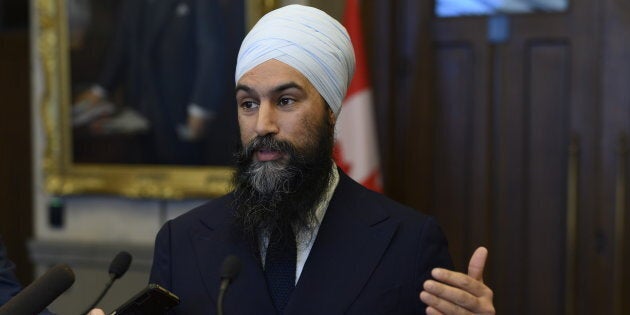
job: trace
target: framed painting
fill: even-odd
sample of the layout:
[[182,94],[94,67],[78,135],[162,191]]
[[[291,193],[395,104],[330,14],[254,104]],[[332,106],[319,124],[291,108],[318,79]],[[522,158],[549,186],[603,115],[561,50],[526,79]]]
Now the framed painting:
[[45,136],[43,164],[47,192],[58,195],[83,194],[112,194],[130,197],[179,199],[217,196],[229,191],[232,172],[232,157],[237,144],[238,132],[233,93],[233,72],[239,45],[246,31],[262,14],[277,6],[276,1],[254,0],[34,0],[37,31],[34,50],[42,78],[41,100],[38,108]]

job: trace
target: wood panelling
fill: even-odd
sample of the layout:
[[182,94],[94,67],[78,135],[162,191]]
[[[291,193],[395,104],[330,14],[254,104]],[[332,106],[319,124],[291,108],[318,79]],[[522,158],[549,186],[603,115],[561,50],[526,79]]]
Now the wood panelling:
[[612,309],[615,314],[630,314],[630,243],[630,172],[629,168],[630,162],[628,151],[630,136],[630,46],[627,39],[630,28],[630,7],[627,1],[619,0],[608,0],[602,2],[607,13],[605,22],[602,28],[602,57],[603,63],[602,100],[604,128],[601,136],[602,146],[601,235],[611,243],[602,254],[604,266],[609,270],[601,276],[611,285],[607,289],[612,298]]
[[[568,45],[560,43],[532,42],[526,49],[524,100],[525,152],[523,172],[525,178],[523,185],[525,195],[524,214],[525,220],[521,222],[513,222],[515,228],[521,228],[520,233],[526,236],[523,243],[526,287],[538,289],[528,291],[525,302],[527,314],[561,314],[563,310],[564,291],[566,258],[564,257],[566,242],[567,178],[568,148],[570,137],[570,105],[568,94],[570,83],[570,53]],[[539,279],[548,279],[544,286],[538,286]]]
[[487,40],[487,17],[433,18],[430,24],[434,63],[436,140],[435,145],[422,150],[434,152],[434,194],[428,195],[433,201],[429,212],[437,216],[444,227],[457,265],[463,271],[471,250],[478,245],[489,246],[490,256],[486,279],[495,291],[495,303],[499,314],[625,314],[628,310],[627,296],[629,288],[627,278],[628,245],[624,244],[628,221],[626,212],[628,196],[618,193],[628,191],[618,172],[624,173],[619,138],[630,130],[630,70],[628,58],[630,47],[623,35],[630,31],[630,13],[628,6],[617,0],[596,1],[574,0],[568,12],[552,14],[539,13],[508,16],[508,38],[500,43]]
[[[474,109],[476,104],[474,95],[475,81],[474,53],[472,47],[465,45],[445,45],[436,48],[436,67],[441,70],[436,79],[436,97],[441,106],[436,109],[436,138],[434,155],[436,172],[440,174],[435,180],[435,203],[433,207],[439,222],[443,222],[443,228],[450,237],[449,245],[455,264],[460,268],[466,268],[470,246],[470,219],[473,214],[472,191],[473,184],[472,172],[473,168],[472,159],[474,140]],[[452,212],[440,212],[439,209],[458,209]]]
[[30,74],[28,46],[28,33],[24,31],[6,31],[0,33],[0,86],[2,90],[0,98],[0,106],[2,110],[0,117],[0,169],[0,232],[8,249],[10,259],[14,261],[17,266],[16,273],[23,282],[27,283],[32,280],[32,266],[28,257],[26,242],[32,235],[32,216],[31,185],[32,181],[31,172],[31,134],[29,92],[29,80]]

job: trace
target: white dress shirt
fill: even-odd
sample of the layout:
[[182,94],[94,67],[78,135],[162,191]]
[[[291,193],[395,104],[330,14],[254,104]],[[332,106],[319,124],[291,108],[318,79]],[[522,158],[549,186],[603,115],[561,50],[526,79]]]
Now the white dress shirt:
[[[310,225],[310,229],[296,235],[297,256],[296,263],[296,273],[295,282],[297,283],[309,254],[316,238],[318,231],[336,187],[339,181],[339,173],[334,162],[330,181],[322,200],[317,206],[315,213],[315,220]],[[268,233],[264,233],[260,239],[260,251],[263,267],[264,268],[266,253],[269,241],[269,237]]]

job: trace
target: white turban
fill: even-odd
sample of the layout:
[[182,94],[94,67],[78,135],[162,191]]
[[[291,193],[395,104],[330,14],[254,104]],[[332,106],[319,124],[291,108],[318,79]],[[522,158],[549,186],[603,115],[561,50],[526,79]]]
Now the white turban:
[[355,59],[354,52],[350,38],[345,28],[336,20],[321,10],[311,7],[299,5],[289,5],[270,12],[261,18],[245,38],[241,46],[238,56],[235,75],[236,83],[248,71],[260,64],[271,59],[276,59],[294,68],[303,74],[318,91],[336,115],[340,112],[341,104],[353,76],[355,68]]

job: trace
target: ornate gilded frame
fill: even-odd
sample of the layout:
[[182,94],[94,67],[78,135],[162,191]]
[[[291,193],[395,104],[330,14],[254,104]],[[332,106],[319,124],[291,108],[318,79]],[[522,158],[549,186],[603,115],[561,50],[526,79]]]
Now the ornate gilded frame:
[[[65,0],[34,0],[35,8],[35,15],[38,25],[34,49],[41,68],[43,84],[39,106],[45,139],[43,162],[45,188],[49,193],[57,195],[84,194],[110,194],[138,198],[178,199],[216,196],[229,191],[232,171],[230,167],[207,166],[203,167],[93,164],[76,164],[71,161],[71,131],[69,125],[70,111],[68,32]],[[264,13],[277,6],[277,1],[269,0],[246,0],[248,26]]]

